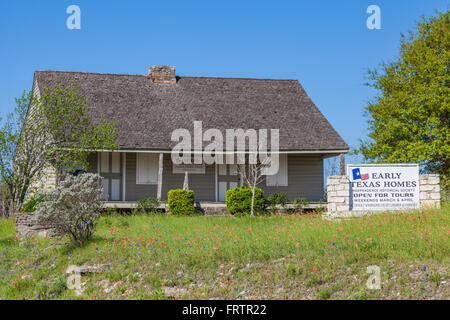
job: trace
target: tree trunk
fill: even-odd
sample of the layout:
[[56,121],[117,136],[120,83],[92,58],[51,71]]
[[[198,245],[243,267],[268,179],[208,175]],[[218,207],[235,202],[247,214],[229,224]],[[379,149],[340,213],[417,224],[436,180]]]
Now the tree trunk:
[[14,217],[16,213],[15,210],[15,205],[13,200],[10,200],[10,206],[9,208],[8,217]]
[[251,217],[254,217],[254,207],[255,191],[255,186],[253,186],[252,189],[252,194],[251,209]]
[[183,186],[183,190],[189,190],[188,174],[187,170],[185,173],[184,183]]
[[157,198],[160,199],[161,199],[162,195],[162,188],[163,170],[163,153],[160,153],[159,156],[159,163],[158,172],[157,191]]

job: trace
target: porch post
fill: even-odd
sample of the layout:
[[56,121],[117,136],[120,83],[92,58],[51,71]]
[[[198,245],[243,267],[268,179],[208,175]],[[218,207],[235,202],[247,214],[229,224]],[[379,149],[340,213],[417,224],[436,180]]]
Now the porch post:
[[122,201],[125,202],[126,200],[126,152],[123,152],[122,155],[123,168],[122,169]]
[[217,168],[218,166],[216,162],[214,163],[215,167],[215,202],[218,202],[218,168]]
[[340,154],[340,175],[343,176],[345,175],[345,158],[344,154]]
[[160,153],[159,156],[159,168],[158,172],[157,189],[157,198],[160,199],[161,199],[162,195],[162,187],[163,169],[163,153]]
[[101,153],[99,152],[97,152],[97,172],[99,176],[100,174],[100,167],[101,163],[100,161]]

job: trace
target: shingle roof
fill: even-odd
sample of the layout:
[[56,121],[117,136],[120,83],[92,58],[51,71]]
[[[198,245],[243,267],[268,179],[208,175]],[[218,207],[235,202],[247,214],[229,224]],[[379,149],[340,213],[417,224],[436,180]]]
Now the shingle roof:
[[88,100],[88,106],[95,115],[103,114],[105,121],[117,120],[118,146],[122,149],[169,150],[177,143],[171,141],[171,134],[174,129],[186,127],[192,134],[194,120],[203,121],[203,132],[209,128],[217,128],[225,135],[225,130],[234,128],[251,129],[279,129],[280,137],[280,150],[310,151],[325,150],[347,150],[348,146],[316,107],[297,80],[254,79],[199,77],[177,77],[177,84],[152,83],[148,76],[86,73],[55,71],[36,71],[35,76],[39,89],[51,88],[58,83],[67,84],[71,79],[75,80]]

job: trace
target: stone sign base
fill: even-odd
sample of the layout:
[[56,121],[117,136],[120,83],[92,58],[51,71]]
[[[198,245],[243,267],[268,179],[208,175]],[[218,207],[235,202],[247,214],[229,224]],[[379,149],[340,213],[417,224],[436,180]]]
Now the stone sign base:
[[[324,218],[337,218],[354,217],[366,215],[385,211],[364,211],[350,210],[350,182],[347,176],[329,176],[327,179],[327,192],[328,212],[323,214]],[[440,183],[438,174],[423,174],[419,176],[420,205],[420,209],[429,207],[436,208],[440,208]]]
[[440,181],[439,174],[424,174],[419,176],[420,196],[420,204],[421,208],[429,207],[440,208],[440,200],[441,196],[440,191]]

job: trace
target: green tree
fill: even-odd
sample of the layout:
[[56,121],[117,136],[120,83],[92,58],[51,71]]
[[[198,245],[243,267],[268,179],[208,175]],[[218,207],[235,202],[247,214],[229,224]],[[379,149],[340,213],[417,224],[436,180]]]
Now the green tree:
[[47,169],[54,169],[58,173],[77,169],[86,170],[89,165],[86,157],[94,150],[112,150],[117,148],[116,141],[117,134],[114,123],[110,124],[104,122],[102,118],[94,119],[87,106],[88,100],[83,94],[75,82],[71,81],[68,85],[59,84],[52,88],[45,88],[39,96],[24,92],[21,98],[16,99],[16,108],[9,114],[0,131],[0,173],[2,181],[7,187],[10,199],[10,210],[19,210],[31,185],[47,173]]
[[450,96],[450,16],[448,10],[428,19],[423,17],[416,27],[414,31],[410,31],[408,37],[401,36],[400,56],[396,61],[382,64],[379,70],[369,70],[368,77],[368,85],[378,90],[378,94],[369,104],[366,108],[366,115],[368,119],[369,129],[368,140],[362,142],[357,152],[361,153],[367,161],[386,163],[392,162],[409,163],[419,163],[426,172],[441,174],[441,187],[448,191],[450,172],[450,127],[449,118]]

